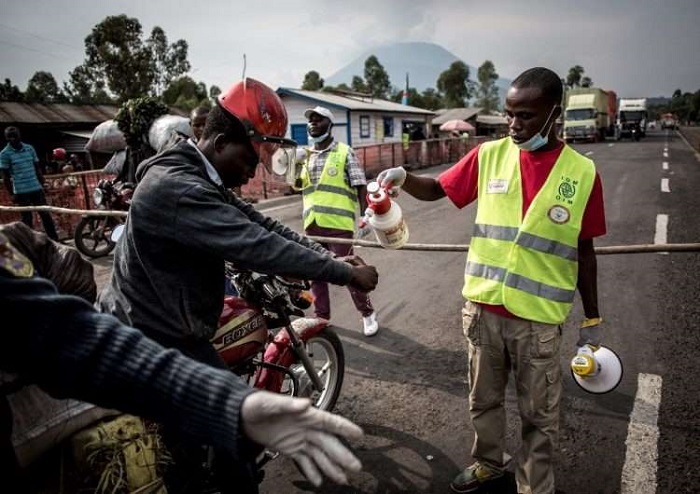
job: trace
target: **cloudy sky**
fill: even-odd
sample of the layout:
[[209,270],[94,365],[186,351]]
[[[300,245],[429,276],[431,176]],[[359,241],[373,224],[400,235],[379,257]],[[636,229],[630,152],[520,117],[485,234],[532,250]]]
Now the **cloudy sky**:
[[110,15],[126,14],[139,20],[147,36],[155,25],[163,28],[170,42],[184,38],[189,44],[190,75],[196,80],[226,88],[242,76],[244,53],[247,60],[246,74],[274,86],[300,87],[305,73],[314,69],[326,78],[371,48],[398,41],[421,41],[437,43],[474,67],[489,59],[502,77],[511,78],[530,66],[544,65],[565,76],[571,66],[581,64],[597,86],[615,90],[622,96],[670,96],[676,88],[694,92],[700,88],[700,0],[355,0],[347,2],[332,0],[202,0],[188,3],[160,0],[3,0],[0,18],[0,79],[9,78],[24,91],[29,78],[38,70],[50,71],[60,84],[84,58],[84,39],[95,25]]

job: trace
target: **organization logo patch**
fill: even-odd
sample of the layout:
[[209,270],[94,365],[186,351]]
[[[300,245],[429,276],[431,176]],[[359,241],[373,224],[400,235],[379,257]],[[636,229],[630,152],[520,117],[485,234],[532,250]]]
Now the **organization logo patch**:
[[565,207],[560,205],[553,205],[548,211],[548,216],[551,221],[557,224],[564,224],[568,222],[570,218],[570,214],[569,210]]

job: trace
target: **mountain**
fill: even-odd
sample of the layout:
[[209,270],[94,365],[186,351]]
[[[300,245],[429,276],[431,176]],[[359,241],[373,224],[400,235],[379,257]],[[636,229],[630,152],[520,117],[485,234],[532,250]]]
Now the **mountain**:
[[[372,55],[376,56],[379,62],[389,74],[391,85],[402,89],[405,85],[406,73],[409,73],[409,87],[415,87],[420,93],[429,87],[436,88],[439,75],[460,58],[444,48],[434,43],[418,42],[403,42],[381,46],[366,52],[344,67],[325,79],[325,84],[334,86],[343,83],[350,84],[354,75],[364,77],[364,65],[367,58]],[[502,102],[511,80],[499,78],[496,82]],[[469,78],[476,82],[478,67],[463,61],[469,68]]]

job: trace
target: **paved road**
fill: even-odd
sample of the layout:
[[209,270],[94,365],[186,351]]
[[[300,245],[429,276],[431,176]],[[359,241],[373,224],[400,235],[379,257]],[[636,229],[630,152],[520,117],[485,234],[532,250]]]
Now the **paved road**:
[[[470,460],[469,450],[473,435],[467,415],[464,345],[459,314],[464,253],[397,251],[361,248],[357,252],[380,269],[380,285],[373,296],[382,329],[374,339],[361,336],[361,322],[343,288],[332,289],[333,321],[344,343],[347,358],[346,381],[336,410],[365,427],[367,438],[354,445],[366,468],[352,479],[349,488],[329,484],[314,490],[287,460],[277,460],[268,466],[262,488],[264,494],[318,492],[340,494],[447,493],[450,479]],[[700,379],[695,378],[695,353],[700,346],[700,310],[698,306],[700,256],[696,253],[599,256],[600,305],[607,324],[606,344],[618,351],[625,364],[624,380],[615,392],[602,396],[589,395],[577,388],[565,372],[560,457],[556,468],[559,492],[658,494],[697,491],[700,474],[695,464],[700,456]],[[596,245],[644,244],[662,240],[664,223],[667,243],[698,242],[700,235],[697,213],[700,209],[700,162],[679,137],[656,131],[639,143],[626,141],[574,146],[596,161],[604,182],[609,234]],[[410,228],[412,243],[467,243],[474,213],[473,206],[459,212],[449,202],[421,203],[403,194],[399,199]],[[515,456],[519,443],[515,395],[511,386],[506,397],[509,425],[506,449]],[[576,323],[583,317],[579,302],[566,325],[561,365],[566,366],[574,351]],[[285,206],[265,210],[298,230],[301,207],[298,200]],[[95,263],[98,280],[109,270],[110,257]],[[501,492],[515,492],[504,486]]]

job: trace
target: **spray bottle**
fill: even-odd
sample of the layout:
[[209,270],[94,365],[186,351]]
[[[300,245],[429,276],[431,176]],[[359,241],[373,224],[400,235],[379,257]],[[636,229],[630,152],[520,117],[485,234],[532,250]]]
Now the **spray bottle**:
[[374,181],[367,185],[367,197],[368,207],[363,218],[360,223],[360,227],[364,227],[367,223],[371,226],[379,243],[385,248],[394,249],[399,249],[407,243],[409,235],[408,227],[403,219],[402,212],[400,206],[388,196],[387,190]]

